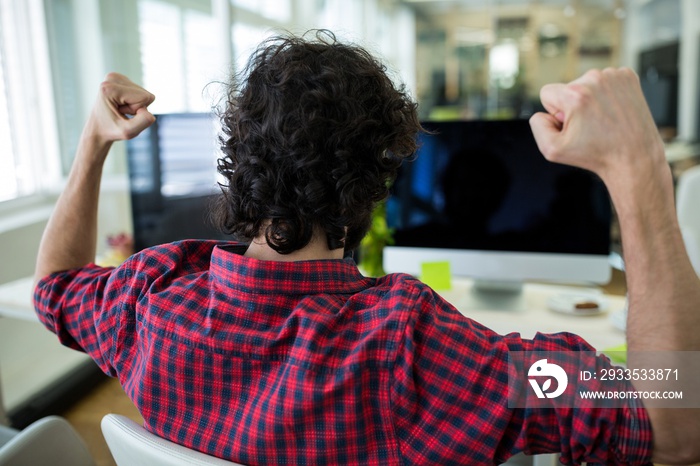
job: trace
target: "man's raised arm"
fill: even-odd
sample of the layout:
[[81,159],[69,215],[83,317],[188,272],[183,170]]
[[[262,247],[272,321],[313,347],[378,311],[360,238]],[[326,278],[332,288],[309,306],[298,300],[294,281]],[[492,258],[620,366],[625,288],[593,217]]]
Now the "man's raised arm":
[[[586,168],[598,174],[607,186],[619,218],[623,241],[629,301],[627,330],[628,352],[638,351],[700,351],[700,282],[687,256],[677,221],[671,172],[664,155],[664,148],[641,91],[638,77],[630,69],[607,69],[602,71],[591,71],[569,84],[546,85],[541,92],[541,99],[548,113],[538,113],[531,118],[531,125],[540,149],[548,160]],[[672,464],[684,464],[700,461],[700,409],[647,409],[654,432],[654,461]]]
[[91,114],[84,128],[75,158],[64,190],[58,200],[54,211],[42,236],[35,271],[35,283],[51,273],[83,266],[93,262],[96,250],[97,220],[97,211],[100,181],[103,165],[112,143],[117,140],[133,138],[153,123],[154,117],[146,108],[154,101],[154,96],[122,75],[110,72],[102,84]]

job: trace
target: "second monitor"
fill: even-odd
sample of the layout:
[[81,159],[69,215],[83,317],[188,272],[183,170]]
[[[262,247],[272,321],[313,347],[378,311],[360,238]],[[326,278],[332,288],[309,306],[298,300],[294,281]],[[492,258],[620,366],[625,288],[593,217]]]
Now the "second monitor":
[[608,193],[601,180],[588,171],[546,161],[538,149],[527,120],[469,121],[423,123],[429,132],[421,135],[417,159],[403,165],[387,202],[387,222],[394,231],[395,245],[385,249],[385,268],[387,272],[406,272],[419,276],[422,262],[449,261],[454,275],[473,277],[482,286],[515,287],[527,279],[575,283],[608,283],[610,276],[609,264],[611,209]]

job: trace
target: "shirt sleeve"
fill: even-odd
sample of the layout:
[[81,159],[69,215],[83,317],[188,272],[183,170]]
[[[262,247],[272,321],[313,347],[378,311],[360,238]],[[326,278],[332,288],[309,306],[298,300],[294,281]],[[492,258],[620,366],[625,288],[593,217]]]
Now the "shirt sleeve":
[[85,267],[54,273],[42,279],[37,285],[34,291],[34,306],[40,321],[51,331],[56,334],[60,342],[67,347],[86,352],[107,375],[116,376],[112,362],[120,320],[120,310],[129,295],[129,284],[132,275],[129,266],[123,265],[117,269],[100,267],[94,264],[90,264]]
[[180,277],[199,273],[208,270],[212,251],[217,244],[228,244],[223,242],[200,240],[185,240],[149,248],[135,254],[117,268],[105,268],[92,264],[76,269],[55,273],[44,278],[38,283],[34,293],[34,305],[40,320],[46,327],[57,335],[63,345],[88,353],[106,374],[115,376],[128,365],[131,346],[136,344],[134,323],[138,319],[137,312],[139,302],[149,293],[151,285],[163,290]]
[[[527,454],[560,453],[563,464],[651,465],[652,435],[650,421],[640,402],[631,400],[621,408],[569,407],[540,407],[508,408],[508,352],[575,351],[594,351],[592,347],[580,337],[568,333],[538,334],[531,340],[521,338],[519,334],[500,335],[466,317],[427,287],[415,285],[413,294],[407,297],[413,304],[410,316],[407,320],[402,341],[398,346],[391,397],[395,414],[397,434],[401,443],[402,454],[416,464],[499,464],[520,451]],[[602,356],[596,363],[604,368],[610,362]]]

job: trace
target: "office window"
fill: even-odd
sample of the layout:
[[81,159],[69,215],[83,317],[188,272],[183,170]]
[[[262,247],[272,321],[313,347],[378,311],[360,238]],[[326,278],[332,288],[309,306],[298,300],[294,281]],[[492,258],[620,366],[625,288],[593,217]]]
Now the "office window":
[[0,201],[16,197],[18,192],[16,173],[16,163],[14,159],[14,154],[12,142],[12,136],[10,128],[9,114],[4,80],[2,48],[0,46],[0,154],[6,154],[0,158]]
[[274,30],[261,26],[257,26],[245,23],[235,23],[232,29],[232,39],[234,47],[235,63],[236,70],[239,72],[243,70],[246,65],[251,54],[258,46],[262,41],[274,34]]
[[55,116],[51,88],[48,54],[44,25],[43,7],[40,0],[29,0],[25,2],[14,2],[10,0],[0,0],[0,202],[37,193],[43,188],[48,187],[57,180],[59,163],[56,136]]
[[279,22],[289,22],[292,18],[292,0],[232,0],[232,4],[236,7],[258,14],[267,19]]
[[157,98],[150,108],[155,113],[190,112],[200,112],[210,110],[212,103],[205,91],[207,84],[220,78],[225,65],[220,52],[222,39],[218,33],[219,29],[216,20],[211,13],[184,8],[168,1],[142,0],[139,4],[139,32],[144,86],[156,94]]
[[363,20],[365,15],[365,10],[375,6],[376,0],[369,0],[365,2],[357,3],[340,0],[325,0],[318,12],[318,24],[333,31],[340,39],[349,40],[356,40],[364,36],[365,32],[364,28],[366,25]]

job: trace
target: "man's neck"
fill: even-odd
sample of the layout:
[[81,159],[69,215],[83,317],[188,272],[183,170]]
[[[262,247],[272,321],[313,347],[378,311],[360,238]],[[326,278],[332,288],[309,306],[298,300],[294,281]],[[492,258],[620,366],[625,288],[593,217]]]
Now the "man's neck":
[[313,260],[336,259],[342,259],[344,254],[343,248],[331,250],[329,249],[324,235],[316,234],[309,243],[303,248],[288,254],[281,254],[270,247],[263,236],[258,236],[252,240],[244,256],[260,260],[277,261],[294,261]]

